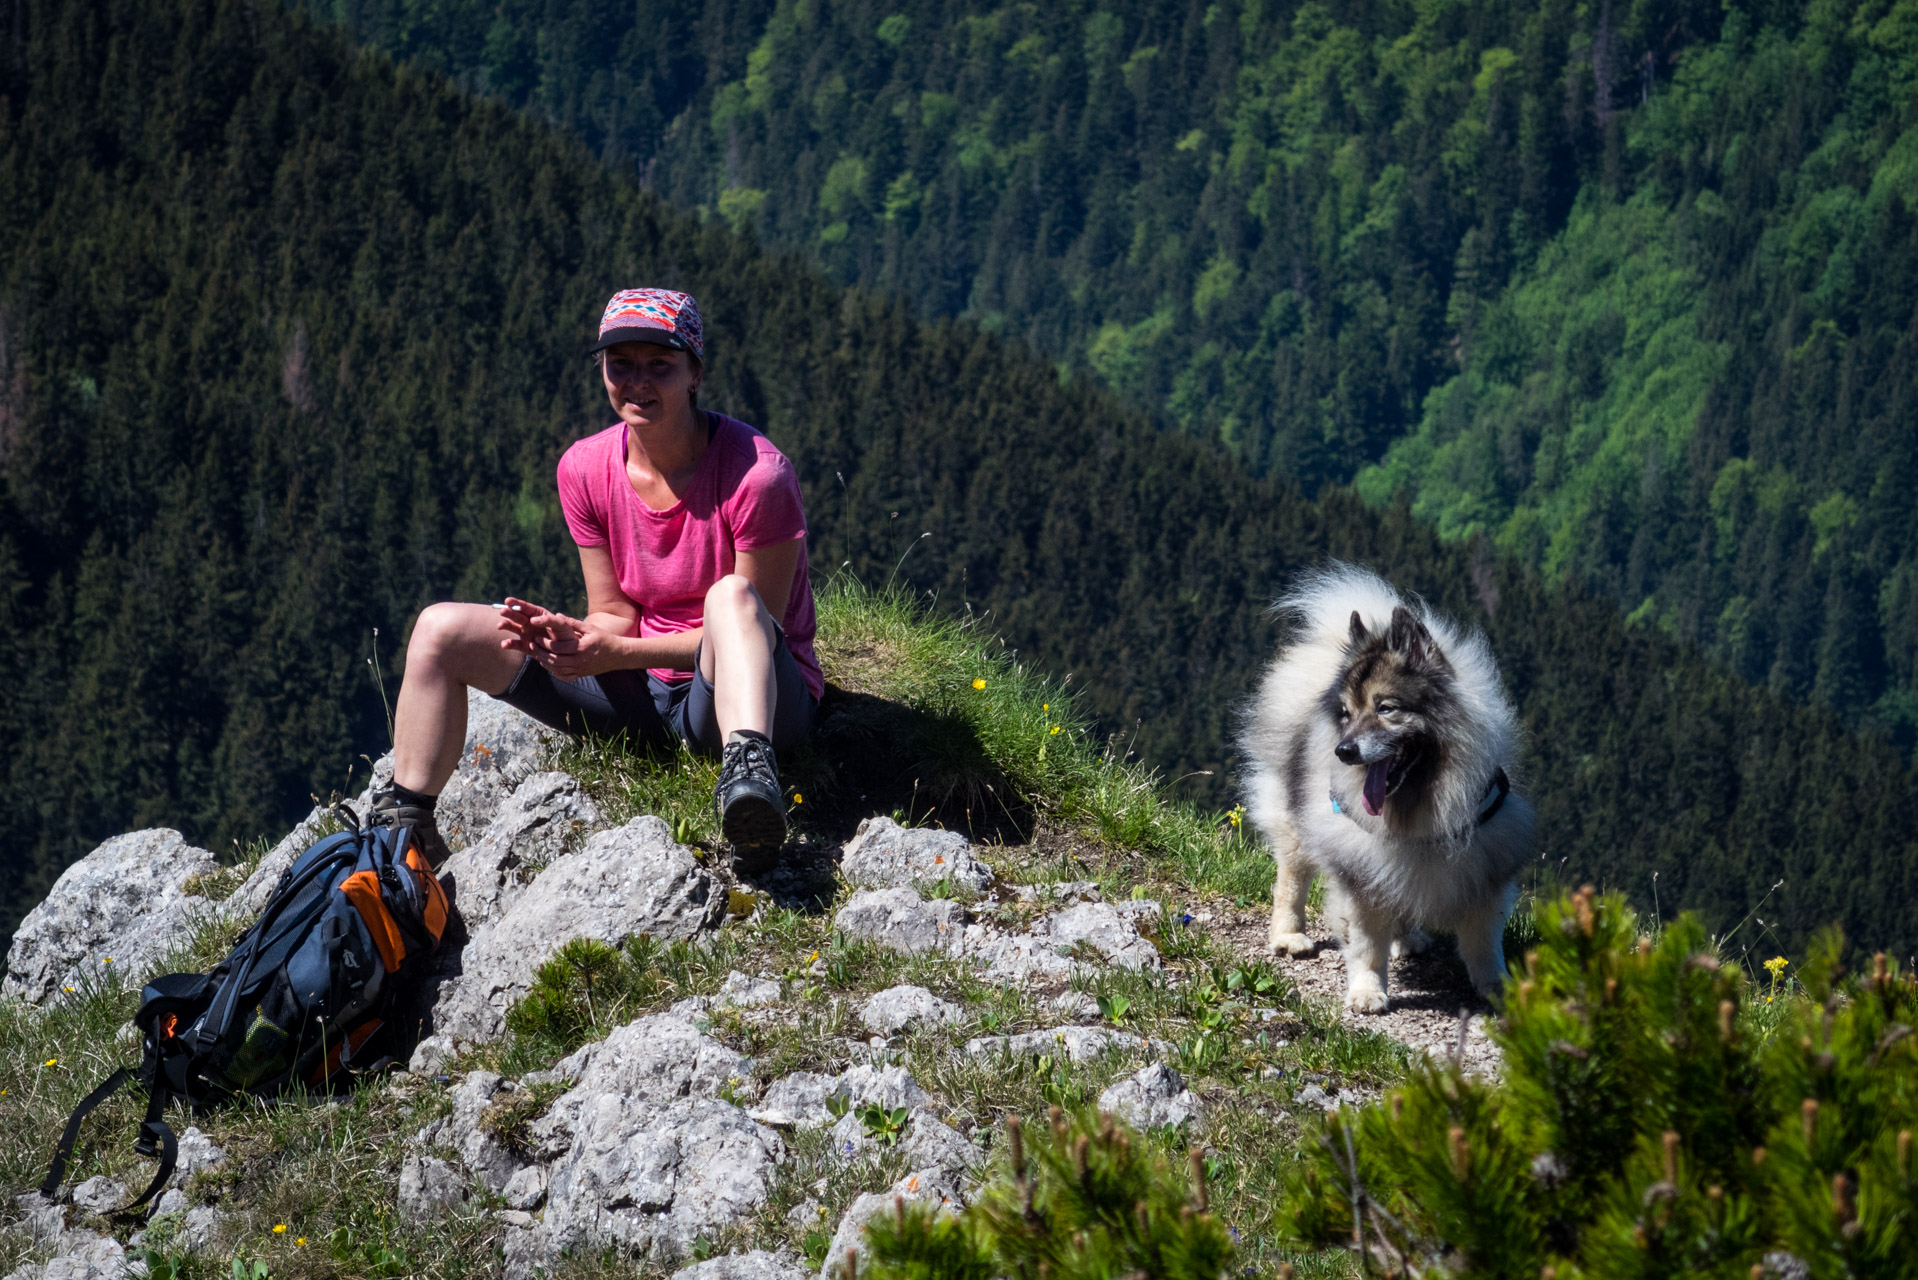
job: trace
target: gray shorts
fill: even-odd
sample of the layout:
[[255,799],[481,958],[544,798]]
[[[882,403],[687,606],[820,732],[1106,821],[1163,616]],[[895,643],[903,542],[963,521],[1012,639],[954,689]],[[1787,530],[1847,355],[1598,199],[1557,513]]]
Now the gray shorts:
[[[722,753],[723,742],[717,722],[712,684],[695,668],[690,679],[668,682],[641,670],[620,670],[568,681],[554,677],[528,655],[510,686],[497,697],[542,722],[572,735],[611,736],[622,732],[659,748],[683,741],[702,754],[716,757]],[[817,705],[807,685],[802,670],[787,645],[779,632],[774,657],[777,692],[772,739],[775,751],[782,752],[810,737]]]

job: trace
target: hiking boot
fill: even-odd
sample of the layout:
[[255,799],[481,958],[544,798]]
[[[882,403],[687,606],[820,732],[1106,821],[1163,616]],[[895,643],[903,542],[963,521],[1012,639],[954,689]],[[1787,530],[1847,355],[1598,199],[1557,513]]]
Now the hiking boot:
[[431,869],[437,872],[450,856],[450,852],[437,828],[434,808],[403,799],[389,787],[375,792],[371,799],[366,821],[367,826],[413,826],[415,837]]
[[772,747],[764,738],[740,734],[726,743],[714,799],[723,836],[734,852],[735,860],[750,869],[774,859],[784,844],[787,831],[783,795]]

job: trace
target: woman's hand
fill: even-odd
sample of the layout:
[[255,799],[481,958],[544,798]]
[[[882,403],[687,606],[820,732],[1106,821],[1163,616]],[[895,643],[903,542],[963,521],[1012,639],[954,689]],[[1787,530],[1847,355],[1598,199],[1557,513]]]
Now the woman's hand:
[[501,613],[500,629],[508,634],[501,647],[527,653],[554,676],[568,681],[633,665],[628,636],[601,625],[593,619],[576,619],[509,596]]

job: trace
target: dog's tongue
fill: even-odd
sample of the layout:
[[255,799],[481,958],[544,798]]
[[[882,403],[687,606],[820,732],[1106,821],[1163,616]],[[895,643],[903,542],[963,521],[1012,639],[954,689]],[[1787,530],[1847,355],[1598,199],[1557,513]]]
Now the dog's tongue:
[[1362,792],[1362,804],[1369,815],[1378,816],[1387,797],[1389,772],[1391,763],[1390,758],[1368,765]]

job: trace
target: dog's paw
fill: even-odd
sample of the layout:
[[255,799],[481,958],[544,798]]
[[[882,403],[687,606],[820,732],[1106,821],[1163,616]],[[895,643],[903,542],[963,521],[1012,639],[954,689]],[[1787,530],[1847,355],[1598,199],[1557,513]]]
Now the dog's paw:
[[1386,1012],[1389,1006],[1388,995],[1383,989],[1369,986],[1348,988],[1345,998],[1345,1007],[1352,1012],[1374,1014]]
[[1316,948],[1316,944],[1311,937],[1303,933],[1288,932],[1271,934],[1267,948],[1271,954],[1303,955],[1312,953]]
[[1421,929],[1412,928],[1393,941],[1391,953],[1394,958],[1425,954],[1433,944],[1432,938]]

